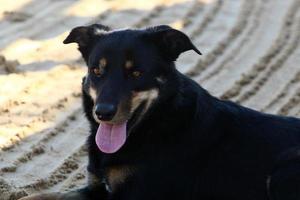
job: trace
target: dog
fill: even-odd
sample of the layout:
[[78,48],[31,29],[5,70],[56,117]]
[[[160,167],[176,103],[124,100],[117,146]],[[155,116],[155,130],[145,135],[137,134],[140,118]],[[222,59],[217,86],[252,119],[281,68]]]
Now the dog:
[[165,25],[136,29],[127,29],[111,30],[109,27],[99,24],[74,28],[64,41],[65,44],[76,43],[88,68],[88,73],[83,79],[82,85],[83,107],[90,126],[90,135],[87,141],[89,161],[87,169],[88,173],[88,185],[84,188],[66,193],[41,194],[23,198],[23,200],[152,200],[274,200],[300,200],[300,120],[296,118],[279,116],[262,113],[231,102],[215,98],[195,82],[177,70],[174,63],[181,53],[192,50],[197,54],[201,54],[185,33]]

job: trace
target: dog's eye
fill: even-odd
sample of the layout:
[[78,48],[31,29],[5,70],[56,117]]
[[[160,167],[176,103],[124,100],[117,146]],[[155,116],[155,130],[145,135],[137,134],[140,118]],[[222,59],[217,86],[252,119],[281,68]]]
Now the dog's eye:
[[101,70],[97,67],[93,68],[92,67],[92,72],[97,76],[103,75],[102,74]]
[[138,78],[143,74],[139,71],[133,71],[132,73],[133,77]]

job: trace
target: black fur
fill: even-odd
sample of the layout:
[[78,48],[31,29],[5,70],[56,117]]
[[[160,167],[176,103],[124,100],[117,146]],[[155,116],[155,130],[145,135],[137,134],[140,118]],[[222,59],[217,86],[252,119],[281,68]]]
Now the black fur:
[[[89,160],[88,171],[99,179],[99,186],[95,187],[91,185],[80,193],[88,199],[133,200],[177,200],[222,200],[226,199],[235,200],[300,200],[300,120],[292,117],[285,117],[266,114],[246,108],[231,102],[220,100],[212,96],[195,82],[182,74],[175,69],[173,61],[183,52],[192,49],[200,53],[184,34],[167,26],[161,26],[139,30],[125,30],[108,32],[102,36],[96,36],[83,48],[81,43],[75,40],[68,40],[64,43],[78,42],[79,48],[89,67],[93,67],[108,45],[112,48],[105,55],[109,61],[113,58],[115,72],[108,71],[101,81],[88,75],[83,82],[83,107],[91,127],[91,134],[88,139],[89,153]],[[98,124],[92,116],[94,103],[86,88],[92,84],[101,89],[97,90],[100,97],[104,90],[109,93],[117,94],[117,104],[130,98],[130,91],[142,91],[154,88],[159,89],[159,96],[130,133],[124,146],[114,154],[106,154],[101,152],[96,145],[95,136]],[[133,166],[135,170],[112,192],[108,192],[102,182],[105,178],[105,171],[113,166]],[[121,71],[121,64],[124,60],[123,51],[129,50],[140,66],[142,70],[146,70],[143,77],[138,82],[117,75],[117,68]],[[158,76],[163,77],[164,83],[158,83],[153,80]],[[129,119],[128,130],[134,123],[135,119]],[[117,78],[119,90],[112,84]],[[102,86],[110,80],[109,88]],[[79,33],[72,32],[73,36]],[[138,53],[138,58],[134,57]]]

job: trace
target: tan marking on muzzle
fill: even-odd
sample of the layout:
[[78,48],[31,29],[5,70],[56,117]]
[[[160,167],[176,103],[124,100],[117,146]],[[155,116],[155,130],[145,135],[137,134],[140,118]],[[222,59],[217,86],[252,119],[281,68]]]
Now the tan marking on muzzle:
[[89,88],[89,94],[92,98],[94,102],[96,102],[97,94],[96,90],[94,88],[90,87]]
[[94,104],[92,113],[94,118],[96,122],[100,124],[101,122],[98,118],[98,117],[95,112],[95,106]]
[[97,94],[95,89],[91,87],[89,87],[89,94],[91,97],[94,103],[93,109],[92,113],[94,118],[96,122],[100,123],[100,121],[95,113],[95,109]]
[[142,102],[146,100],[147,102],[146,107],[144,111],[145,112],[146,112],[152,103],[158,96],[158,89],[151,89],[151,90],[139,92],[133,92],[132,105],[131,112],[133,112],[141,103]]

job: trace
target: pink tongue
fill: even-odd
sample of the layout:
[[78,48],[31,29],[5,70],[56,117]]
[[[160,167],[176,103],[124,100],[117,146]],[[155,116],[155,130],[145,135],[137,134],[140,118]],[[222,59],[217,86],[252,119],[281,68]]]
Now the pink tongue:
[[107,153],[113,153],[117,151],[122,147],[126,140],[126,122],[122,123],[123,124],[113,125],[107,124],[102,122],[99,126],[98,130],[97,131],[95,140],[98,147],[102,152]]

